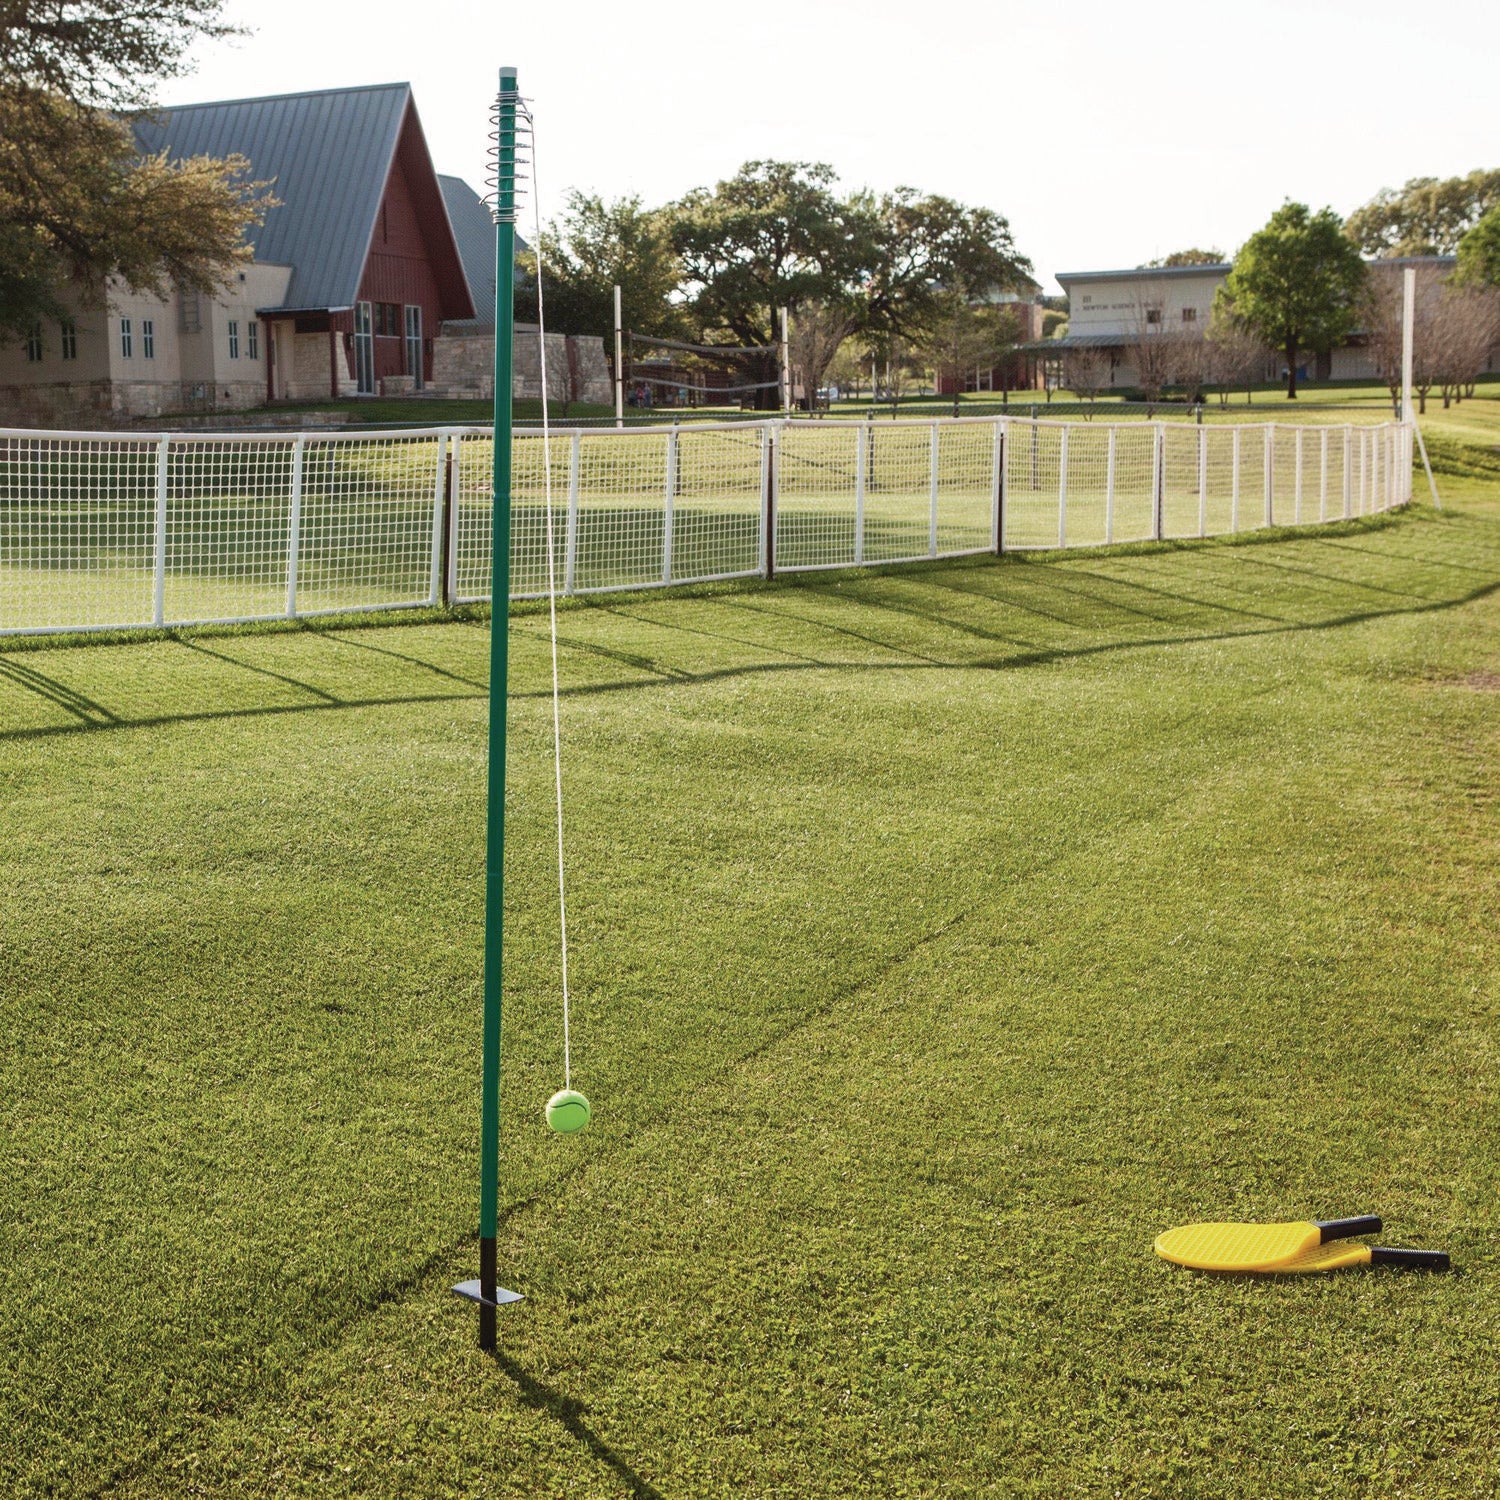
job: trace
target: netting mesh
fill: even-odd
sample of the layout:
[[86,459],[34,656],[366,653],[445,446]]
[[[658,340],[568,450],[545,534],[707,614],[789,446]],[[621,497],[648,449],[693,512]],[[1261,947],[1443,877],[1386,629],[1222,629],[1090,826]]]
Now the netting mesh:
[[[867,424],[808,423],[787,425],[780,433],[774,455],[776,493],[774,547],[777,568],[853,566],[857,559],[857,535],[861,509],[866,542],[865,559],[880,555],[878,546],[872,554],[869,543],[875,494],[890,498],[880,511],[899,511],[902,503],[897,497],[905,481],[894,452],[870,434]],[[859,494],[861,441],[865,444],[863,505]]]
[[1056,546],[1061,527],[1061,425],[1038,422],[1010,423],[1006,441],[1003,544],[1007,548],[1018,549]]
[[440,514],[442,445],[430,438],[384,439],[309,444],[303,455],[301,522],[297,564],[296,612],[309,613],[346,609],[392,607],[433,601],[433,525]]
[[86,443],[38,434],[0,435],[0,632],[145,624],[153,622],[154,565],[160,445],[153,441],[100,437]]
[[[1056,548],[1214,535],[1366,515],[1409,500],[1413,437],[1403,426],[1218,425],[950,419],[934,421],[793,421],[554,432],[549,449],[554,578],[562,593],[648,587],[791,570],[951,556],[994,548],[998,523],[1004,548]],[[489,599],[493,442],[487,429],[375,435],[166,437],[0,432],[0,633],[197,623]],[[547,487],[541,434],[518,430],[512,450],[512,595],[538,596],[547,590]]]
[[210,444],[172,445],[170,456],[164,593],[165,623],[266,618],[287,614],[291,497],[292,443],[231,441]]
[[756,573],[761,567],[760,539],[767,439],[764,430],[739,428],[705,429],[687,428],[677,434],[670,570],[671,579],[707,579]]

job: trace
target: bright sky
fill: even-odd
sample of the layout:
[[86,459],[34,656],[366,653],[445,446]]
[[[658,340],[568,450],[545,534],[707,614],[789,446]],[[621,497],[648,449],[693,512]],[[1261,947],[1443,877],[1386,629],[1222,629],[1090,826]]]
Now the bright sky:
[[1493,0],[1243,0],[1238,4],[1074,0],[1021,7],[1001,0],[818,0],[677,6],[620,0],[497,6],[464,0],[364,0],[356,6],[317,0],[227,0],[228,18],[252,28],[251,38],[199,47],[196,72],[167,86],[162,101],[179,103],[409,80],[437,168],[483,186],[488,108],[500,64],[514,65],[538,115],[541,210],[552,215],[570,187],[661,203],[760,157],[830,162],[848,187],[909,185],[1001,211],[1050,292],[1054,272],[1132,266],[1190,244],[1233,250],[1286,196],[1347,213],[1385,185],[1499,165],[1500,4]]

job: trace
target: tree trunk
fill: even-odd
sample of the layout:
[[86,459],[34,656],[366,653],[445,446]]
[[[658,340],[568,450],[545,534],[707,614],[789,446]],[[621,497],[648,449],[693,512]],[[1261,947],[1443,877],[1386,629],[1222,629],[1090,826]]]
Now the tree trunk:
[[1298,346],[1295,340],[1289,340],[1285,347],[1285,351],[1288,363],[1287,390],[1287,399],[1292,400],[1297,399],[1296,379],[1296,358],[1298,351]]

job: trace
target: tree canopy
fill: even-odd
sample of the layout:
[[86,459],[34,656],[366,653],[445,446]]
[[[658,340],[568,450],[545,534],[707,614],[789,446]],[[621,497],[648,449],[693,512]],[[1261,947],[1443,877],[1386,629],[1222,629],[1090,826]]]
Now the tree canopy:
[[91,304],[103,297],[111,280],[138,291],[162,294],[173,284],[208,292],[219,289],[242,257],[244,234],[272,201],[243,159],[175,161],[139,157],[127,119],[119,113],[145,108],[155,80],[182,72],[188,46],[201,35],[224,35],[218,0],[77,0],[66,5],[0,0],[0,337],[27,332],[44,318],[66,316],[70,297]]
[[771,347],[777,339],[777,311],[782,305],[794,310],[804,303],[853,303],[861,270],[874,255],[874,225],[860,206],[839,198],[832,188],[837,174],[826,164],[754,161],[712,189],[697,189],[669,208],[672,243],[682,266],[683,292],[701,334],[744,345]]
[[1500,287],[1500,204],[1486,213],[1464,237],[1458,246],[1456,279],[1460,284]]
[[1357,248],[1343,232],[1341,221],[1330,207],[1313,214],[1305,204],[1287,202],[1238,250],[1231,273],[1219,291],[1220,311],[1286,355],[1288,366],[1288,398],[1295,399],[1297,355],[1303,351],[1326,351],[1348,334],[1354,324],[1366,273]]
[[1137,269],[1151,269],[1220,264],[1225,263],[1226,257],[1221,249],[1213,248],[1198,248],[1194,247],[1173,252],[1163,257],[1147,262]]
[[1364,254],[1374,257],[1442,255],[1454,254],[1462,237],[1491,209],[1500,204],[1500,170],[1476,170],[1465,175],[1444,179],[1425,177],[1412,178],[1399,190],[1385,189],[1349,216],[1345,231]]
[[699,189],[668,208],[672,243],[681,264],[683,305],[700,338],[771,349],[776,341],[778,308],[816,323],[819,337],[809,341],[803,379],[814,389],[844,338],[920,340],[932,331],[948,293],[961,286],[978,300],[1030,284],[1030,263],[1016,252],[1006,220],[995,212],[903,187],[887,194],[837,192],[835,170],[822,163],[754,161],[712,189]]
[[[543,232],[540,250],[548,322],[574,333],[599,335],[610,349],[614,321],[613,288],[621,287],[623,326],[636,332],[669,336],[684,333],[683,313],[673,299],[681,280],[681,269],[670,242],[670,226],[661,212],[644,209],[639,195],[610,200],[576,191],[569,194],[563,214]],[[524,272],[515,289],[516,316],[525,321],[536,320],[536,249],[519,257]]]

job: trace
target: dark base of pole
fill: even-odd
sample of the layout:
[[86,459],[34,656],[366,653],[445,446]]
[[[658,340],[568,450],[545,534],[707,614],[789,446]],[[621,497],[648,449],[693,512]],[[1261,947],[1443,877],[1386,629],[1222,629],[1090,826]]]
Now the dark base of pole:
[[452,1289],[455,1294],[479,1304],[480,1315],[479,1346],[486,1350],[496,1348],[496,1308],[523,1301],[523,1294],[496,1286],[496,1242],[492,1239],[480,1239],[480,1278],[456,1284]]

